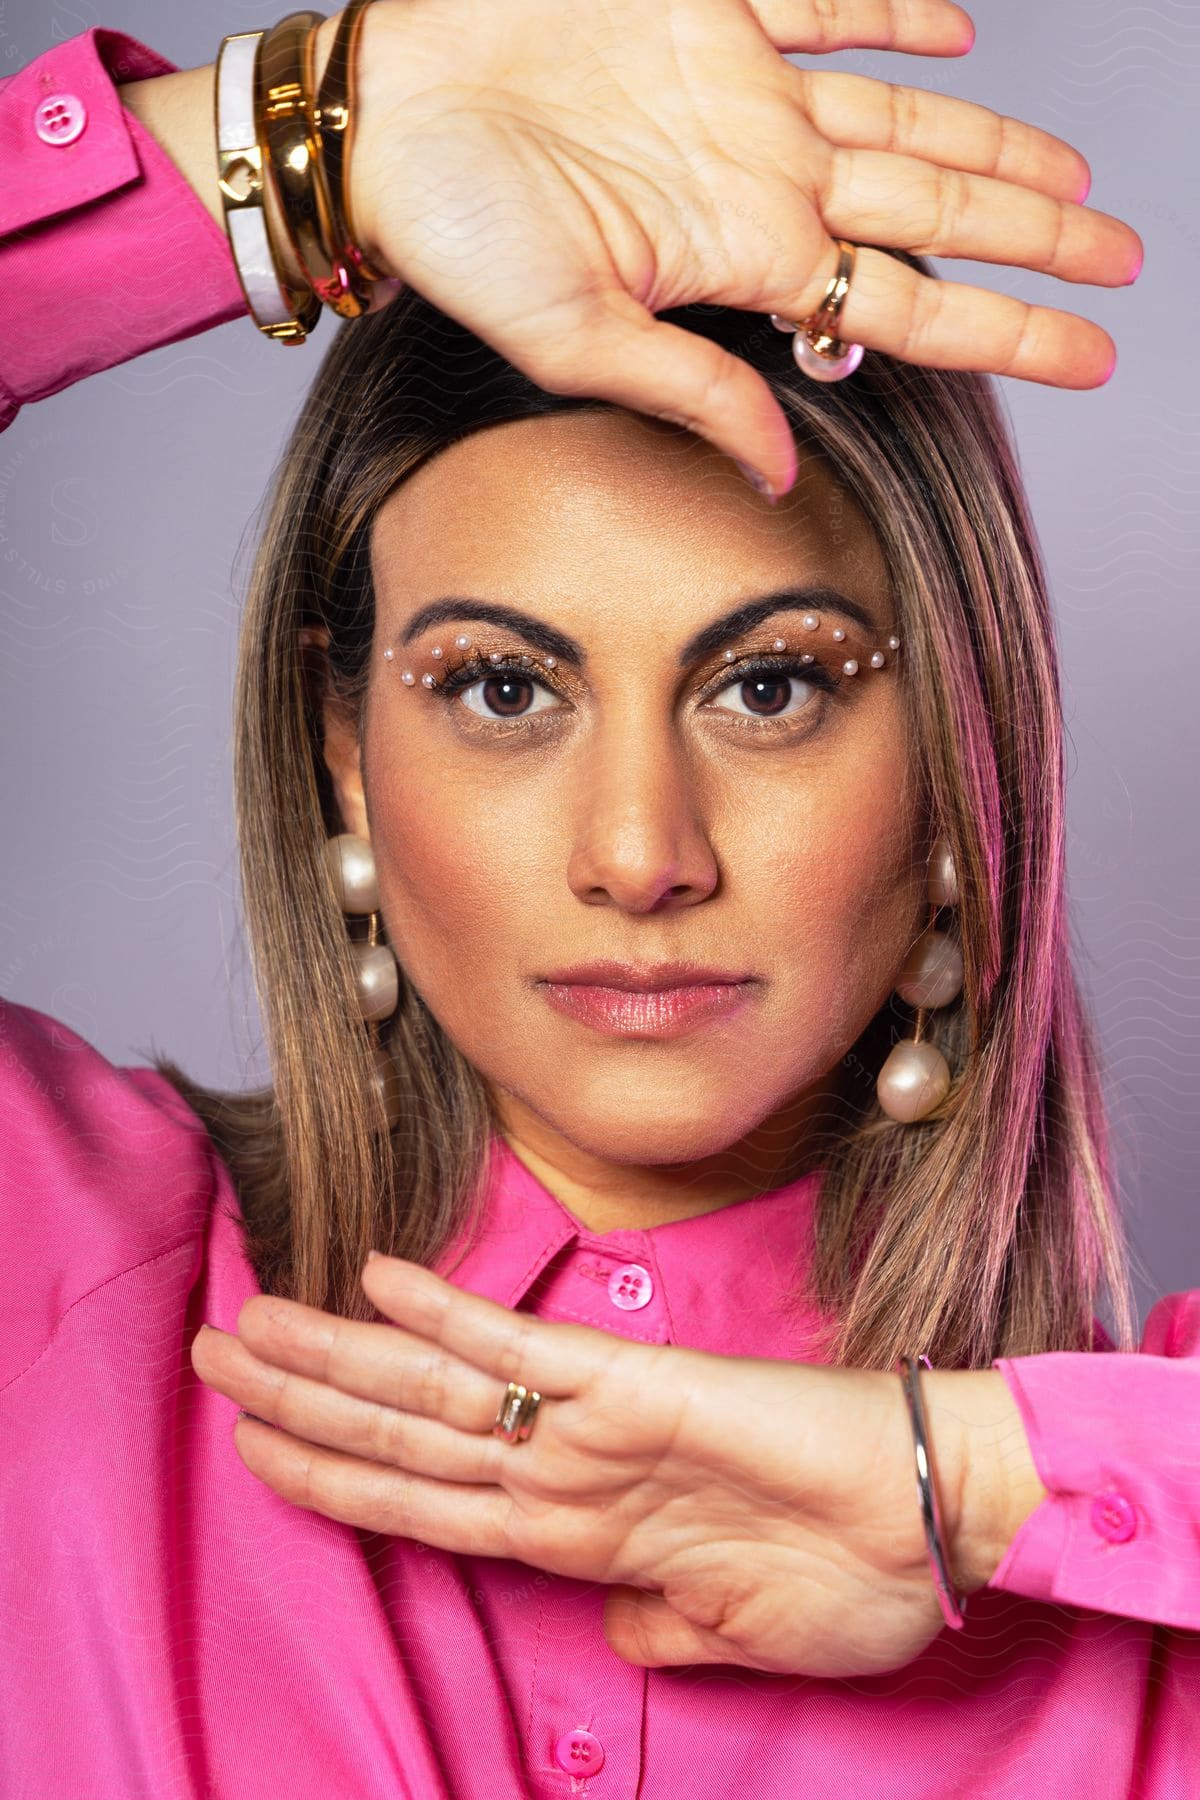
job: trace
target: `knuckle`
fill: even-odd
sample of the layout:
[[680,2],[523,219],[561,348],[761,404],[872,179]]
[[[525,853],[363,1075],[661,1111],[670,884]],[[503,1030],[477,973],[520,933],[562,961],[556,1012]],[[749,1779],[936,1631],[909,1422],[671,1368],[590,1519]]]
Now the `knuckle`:
[[528,1371],[532,1359],[531,1352],[535,1325],[539,1322],[517,1315],[514,1321],[513,1334],[502,1355],[500,1374],[506,1380],[523,1381],[522,1370]]
[[941,293],[935,282],[918,279],[912,283],[909,292],[909,305],[905,315],[898,352],[903,360],[921,361],[925,344],[936,329],[941,307]]
[[406,1370],[400,1385],[399,1405],[405,1410],[435,1416],[444,1411],[448,1387],[450,1358],[441,1348],[432,1349]]
[[892,149],[897,152],[912,153],[912,146],[919,142],[922,97],[917,89],[905,84],[892,84],[890,91]]
[[952,243],[969,209],[972,190],[972,177],[965,172],[957,169],[940,171],[937,183],[937,215],[939,240],[945,243]]
[[995,365],[997,373],[1006,375],[1014,372],[1019,373],[1026,356],[1027,344],[1035,328],[1036,315],[1032,308],[1024,307],[1019,319],[1015,340],[1012,349],[1002,364]]
[[1014,170],[1018,167],[1017,152],[1023,145],[1020,137],[1014,139],[1012,129],[1014,122],[1007,114],[997,114],[998,124],[995,153],[993,157],[990,173],[996,177],[1002,169],[1008,171],[1008,178],[1012,179]]

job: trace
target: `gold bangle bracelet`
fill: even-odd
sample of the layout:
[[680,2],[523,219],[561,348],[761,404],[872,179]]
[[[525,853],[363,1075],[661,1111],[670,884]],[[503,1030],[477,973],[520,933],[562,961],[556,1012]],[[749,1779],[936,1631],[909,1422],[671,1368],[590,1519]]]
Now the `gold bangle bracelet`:
[[322,309],[318,298],[309,288],[296,288],[286,281],[267,222],[263,147],[255,116],[262,31],[226,35],[218,51],[214,89],[214,121],[218,162],[218,186],[235,268],[252,317],[261,333],[283,343],[303,343],[319,321]]
[[359,317],[367,308],[370,299],[364,283],[346,280],[346,269],[332,251],[330,223],[320,165],[320,144],[314,133],[309,85],[315,32],[325,19],[321,13],[305,8],[282,17],[265,35],[261,51],[256,121],[260,140],[264,146],[267,175],[275,191],[294,253],[317,299],[345,318]]
[[358,281],[369,283],[392,279],[371,266],[358,243],[351,214],[348,177],[356,117],[356,58],[364,13],[371,0],[349,0],[340,17],[316,99],[315,124],[321,151],[321,170],[331,227],[331,242],[334,258],[343,262]]

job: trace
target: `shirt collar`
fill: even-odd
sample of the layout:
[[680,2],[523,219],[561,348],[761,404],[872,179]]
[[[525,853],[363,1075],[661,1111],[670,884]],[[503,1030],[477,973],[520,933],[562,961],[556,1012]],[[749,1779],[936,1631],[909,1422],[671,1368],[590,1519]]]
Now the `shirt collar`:
[[[473,1243],[469,1228],[446,1249],[434,1267],[457,1285],[516,1309],[593,1324],[622,1335],[746,1355],[820,1357],[813,1338],[827,1320],[802,1293],[810,1263],[815,1205],[821,1174],[815,1170],[785,1185],[698,1216],[637,1229],[591,1233],[526,1166],[502,1136],[491,1135],[478,1234]],[[644,1269],[651,1300],[628,1311],[621,1306],[620,1269]]]

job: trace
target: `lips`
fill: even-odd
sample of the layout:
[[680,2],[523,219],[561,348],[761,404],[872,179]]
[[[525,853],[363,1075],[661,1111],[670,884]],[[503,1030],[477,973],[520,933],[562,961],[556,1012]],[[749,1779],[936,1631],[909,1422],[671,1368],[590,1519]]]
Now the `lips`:
[[650,964],[637,964],[610,959],[601,959],[551,971],[537,978],[541,982],[560,987],[604,988],[646,994],[700,986],[740,985],[755,979],[748,971],[710,966],[681,961]]
[[634,1037],[638,1039],[679,1037],[703,1024],[726,1021],[742,1012],[757,987],[756,981],[687,981],[663,988],[632,988],[577,981],[543,981],[537,987],[551,1008],[612,1037]]

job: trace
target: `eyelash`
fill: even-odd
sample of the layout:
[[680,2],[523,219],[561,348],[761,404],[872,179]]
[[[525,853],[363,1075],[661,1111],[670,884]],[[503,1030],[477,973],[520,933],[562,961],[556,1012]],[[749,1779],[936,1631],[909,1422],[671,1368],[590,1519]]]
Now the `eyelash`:
[[[842,679],[821,662],[801,663],[798,657],[781,653],[752,655],[744,662],[727,665],[715,683],[706,684],[705,702],[726,690],[761,675],[797,678],[829,697],[842,686]],[[511,674],[532,685],[544,687],[561,698],[568,697],[536,666],[522,665],[519,654],[511,653],[494,662],[489,657],[475,656],[448,670],[434,691],[447,702],[482,679]],[[727,711],[727,716],[752,729],[795,727],[811,707],[806,706],[799,714],[753,716]],[[552,716],[547,712],[490,717],[466,709],[474,724],[504,726],[526,724]]]

